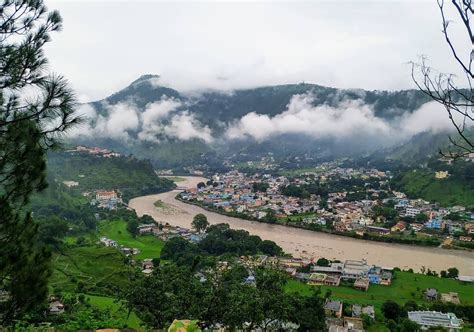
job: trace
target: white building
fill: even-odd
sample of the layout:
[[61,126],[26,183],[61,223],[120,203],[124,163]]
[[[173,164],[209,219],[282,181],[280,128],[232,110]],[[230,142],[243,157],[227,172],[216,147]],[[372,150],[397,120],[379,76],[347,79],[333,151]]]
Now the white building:
[[444,313],[433,311],[409,311],[408,314],[408,318],[413,321],[420,325],[422,329],[426,330],[431,327],[441,326],[447,329],[451,332],[461,330],[462,326],[462,320],[457,318],[454,313]]

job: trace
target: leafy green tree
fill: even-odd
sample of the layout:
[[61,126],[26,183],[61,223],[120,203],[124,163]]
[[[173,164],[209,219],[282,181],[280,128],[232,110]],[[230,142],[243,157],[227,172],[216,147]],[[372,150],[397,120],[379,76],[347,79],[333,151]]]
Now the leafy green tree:
[[277,219],[275,211],[271,209],[268,209],[264,212],[266,212],[266,215],[261,219],[265,222],[270,223],[276,223],[277,221]]
[[269,184],[264,182],[256,182],[252,184],[252,191],[255,192],[267,192],[265,191],[269,188]]
[[262,240],[258,247],[260,251],[264,254],[271,256],[277,256],[282,254],[282,250],[274,241],[266,240]]
[[420,327],[416,322],[412,321],[407,318],[403,318],[401,321],[400,325],[399,323],[400,328],[401,326],[400,331],[407,332],[415,332],[420,331]]
[[428,216],[424,213],[420,213],[415,216],[415,220],[419,222],[424,222],[428,221]]
[[127,229],[133,236],[134,237],[138,235],[139,231],[138,226],[139,226],[139,222],[138,222],[137,218],[131,218],[127,223]]
[[198,190],[199,189],[207,187],[205,186],[207,185],[203,182],[199,182],[197,185]]
[[386,300],[382,305],[381,310],[384,315],[386,319],[391,320],[397,321],[402,314],[402,310],[399,304],[394,301],[390,300]]
[[209,225],[209,223],[206,216],[205,215],[200,213],[200,214],[195,215],[192,222],[192,226],[197,232],[201,232],[206,230]]
[[299,326],[299,331],[325,331],[326,329],[325,322],[324,301],[320,294],[319,289],[313,291],[310,296],[299,296],[295,294],[291,294],[290,300],[292,303],[292,310],[294,310],[292,317],[296,318],[295,321]]
[[45,244],[47,244],[57,248],[62,244],[62,239],[67,233],[69,229],[69,225],[66,221],[56,217],[51,217],[51,218],[39,220],[38,223],[39,227],[38,228],[38,240]]
[[185,317],[191,319],[200,319],[205,308],[206,291],[204,285],[187,269],[183,268],[179,268],[172,264],[168,264],[155,269],[154,274],[146,278],[142,278],[133,283],[126,295],[127,305],[130,310],[134,310],[144,322],[155,328],[166,328],[176,317]]
[[447,277],[450,278],[457,278],[459,275],[459,270],[457,268],[453,267],[451,268],[449,268],[447,272]]
[[317,266],[322,266],[326,267],[330,265],[330,261],[325,258],[321,257],[323,258],[319,258],[316,263]]
[[[43,190],[46,186],[45,164],[45,154],[48,149],[58,146],[58,138],[80,120],[73,114],[75,99],[65,80],[58,75],[47,75],[46,67],[47,61],[44,55],[43,47],[50,39],[50,33],[61,29],[61,19],[57,11],[48,11],[41,0],[30,1],[22,0],[17,1],[3,0],[0,6],[0,171],[0,249],[0,288],[8,293],[7,301],[0,303],[0,324],[6,325],[19,318],[45,301],[47,294],[47,279],[50,273],[48,266],[50,254],[44,246],[39,243],[37,236],[37,228],[27,208],[31,196],[34,192]],[[36,91],[37,95],[30,95]]]

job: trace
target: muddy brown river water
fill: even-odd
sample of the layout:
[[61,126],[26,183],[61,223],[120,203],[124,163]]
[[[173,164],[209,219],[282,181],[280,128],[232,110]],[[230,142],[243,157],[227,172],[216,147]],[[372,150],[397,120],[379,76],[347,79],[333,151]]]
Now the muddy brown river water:
[[[274,241],[282,247],[284,251],[300,257],[325,257],[329,259],[367,259],[368,263],[389,267],[412,268],[417,271],[423,266],[436,271],[445,270],[450,267],[457,267],[462,275],[474,275],[474,251],[450,250],[446,249],[395,244],[362,240],[279,225],[272,225],[230,217],[211,212],[197,206],[181,202],[175,199],[180,190],[174,190],[169,192],[153,195],[138,197],[131,200],[129,206],[135,210],[139,216],[146,214],[151,215],[157,222],[167,222],[171,225],[190,228],[193,216],[199,213],[205,214],[211,224],[226,223],[233,228],[246,230],[250,233],[265,239]],[[176,183],[181,188],[195,187],[197,183],[207,180],[201,177],[183,177],[184,181]],[[154,203],[159,200],[163,203],[160,207],[155,207]]]

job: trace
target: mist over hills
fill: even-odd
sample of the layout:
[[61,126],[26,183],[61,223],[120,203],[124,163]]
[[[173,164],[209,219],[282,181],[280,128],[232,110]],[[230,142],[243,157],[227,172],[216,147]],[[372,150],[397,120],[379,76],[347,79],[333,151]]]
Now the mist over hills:
[[434,154],[439,148],[427,143],[436,136],[436,142],[448,141],[446,132],[450,129],[449,121],[443,109],[417,90],[392,91],[367,91],[359,89],[346,90],[306,83],[279,85],[229,91],[217,91],[213,90],[181,92],[161,84],[158,75],[143,75],[125,88],[102,100],[82,105],[79,111],[87,119],[87,123],[71,133],[71,140],[75,143],[98,145],[152,160],[156,167],[170,168],[208,162],[214,158],[237,157],[245,160],[245,156],[258,157],[271,153],[278,158],[289,156],[301,156],[315,160],[327,160],[332,158],[365,156],[374,154],[378,157],[404,158],[411,153]]

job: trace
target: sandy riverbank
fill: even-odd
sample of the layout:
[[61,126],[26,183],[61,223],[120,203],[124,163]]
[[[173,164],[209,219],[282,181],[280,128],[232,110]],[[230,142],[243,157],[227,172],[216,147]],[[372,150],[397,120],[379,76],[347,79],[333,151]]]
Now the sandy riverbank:
[[[270,225],[226,216],[211,212],[194,205],[183,203],[174,198],[180,191],[176,190],[156,195],[144,196],[132,199],[129,204],[131,208],[135,209],[138,215],[149,214],[157,221],[166,222],[172,225],[189,228],[194,215],[200,213],[205,214],[211,224],[222,223],[228,223],[232,228],[243,229],[262,238],[274,241],[281,246],[284,250],[297,256],[325,257],[332,259],[357,259],[366,258],[370,264],[375,264],[388,267],[412,268],[418,271],[422,266],[437,271],[443,270],[455,266],[460,270],[460,274],[469,275],[474,275],[474,252],[386,243],[361,240],[290,227],[279,225]],[[179,187],[195,187],[197,183],[206,179],[199,177],[184,177],[184,181],[178,183]],[[160,199],[164,204],[165,208],[156,208],[153,203]]]

